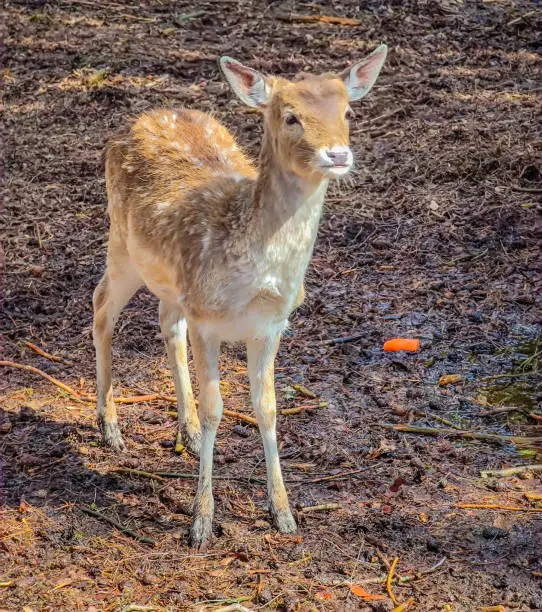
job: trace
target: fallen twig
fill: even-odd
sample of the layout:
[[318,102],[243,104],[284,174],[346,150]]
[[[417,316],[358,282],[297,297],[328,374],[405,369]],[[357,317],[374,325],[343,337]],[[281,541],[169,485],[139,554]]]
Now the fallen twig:
[[327,504],[322,504],[313,506],[309,506],[301,508],[300,512],[304,513],[315,512],[329,511],[343,508],[340,504],[334,503],[329,503]]
[[479,416],[491,416],[510,412],[515,411],[522,412],[526,410],[520,407],[512,406],[497,406],[486,410],[479,413]]
[[[24,370],[29,371],[42,377],[63,390],[70,395],[77,401],[85,401],[96,402],[96,396],[88,394],[79,393],[67,385],[39,369],[32,366],[21,364],[14,362],[4,360],[0,362],[0,366],[11,367]],[[176,401],[176,399],[162,394],[154,394],[150,395],[146,395],[122,397],[114,398],[114,403],[129,404],[156,400],[160,399],[170,401]]]
[[244,414],[224,409],[223,413],[225,415],[235,419],[243,421],[250,424],[254,426],[257,426],[257,420],[254,418]]
[[29,371],[46,379],[69,394],[75,399],[80,401],[85,399],[82,395],[60,381],[39,369],[32,366],[20,364],[12,361],[2,360],[0,362],[0,366],[9,367]]
[[51,361],[64,364],[70,366],[74,365],[70,362],[65,360],[60,357],[52,355],[48,353],[36,345],[28,341],[24,341],[23,344],[35,352],[39,355]]
[[278,19],[292,23],[298,22],[305,23],[325,23],[337,25],[348,25],[352,26],[361,25],[361,21],[357,19],[348,18],[332,16],[318,15],[307,15],[295,14],[277,14]]
[[415,416],[420,417],[431,418],[457,430],[461,430],[462,428],[456,425],[451,421],[445,418],[430,412],[424,412],[414,411],[411,413]]
[[116,521],[99,512],[97,512],[89,508],[82,506],[77,507],[84,513],[104,521],[115,527],[116,529],[140,542],[155,546],[156,542],[152,539],[146,536],[142,536],[133,530],[123,526],[123,525]]
[[385,423],[381,424],[383,428],[410,433],[435,436],[442,435],[471,439],[519,444],[524,445],[530,445],[542,443],[542,437],[527,437],[482,433],[460,430],[437,428],[428,428],[402,424],[394,424]]
[[283,415],[292,415],[299,414],[307,410],[308,409],[315,409],[318,407],[316,406],[307,405],[304,405],[293,408],[280,410],[280,414]]
[[122,397],[115,397],[114,402],[118,404],[133,404],[137,403],[148,402],[158,400],[164,400],[166,399],[163,395],[159,394],[151,394],[147,395],[132,396]]
[[542,513],[542,508],[527,508],[516,506],[508,506],[497,504],[456,504],[456,508],[467,509],[477,509],[500,510],[510,511],[527,512]]
[[[418,580],[425,576],[434,572],[440,567],[441,567],[446,560],[445,556],[436,563],[436,564],[425,570],[421,570],[414,574],[397,577],[392,581],[398,584],[402,584]],[[375,578],[371,578],[365,579],[360,581],[360,584],[380,584],[386,582],[388,575],[389,574],[385,574]]]
[[[208,600],[200,601],[195,603],[190,607],[194,607],[199,605],[208,604],[210,605],[225,604],[229,606],[226,609],[232,610],[231,609],[230,605],[237,605],[244,602],[249,601],[253,598],[252,594],[251,596],[246,596],[235,598],[225,599],[221,600],[215,599],[217,600]],[[232,609],[238,609],[237,607]],[[224,608],[221,610],[224,611]]]
[[123,473],[139,476],[162,482],[166,482],[166,478],[157,474],[152,473],[135,469],[128,468],[122,467],[111,468],[110,472]]
[[498,470],[487,470],[481,472],[481,478],[496,477],[504,477],[511,476],[527,472],[542,472],[542,464],[536,464],[532,465],[528,465],[520,466]]
[[[223,414],[232,418],[243,421],[257,427],[257,420],[253,417],[240,413],[224,409]],[[167,411],[168,416],[177,417],[178,414],[177,411]],[[167,399],[164,395],[163,399]]]
[[392,583],[393,575],[399,559],[398,557],[395,557],[391,565],[387,576],[386,583],[386,589],[390,598],[396,607],[400,604],[394,595],[391,587]]
[[311,399],[316,399],[317,395],[308,389],[304,386],[300,384],[292,384],[292,388],[298,392],[300,394]]
[[345,343],[354,342],[364,338],[368,335],[366,334],[358,334],[350,336],[343,337],[339,337],[322,341],[320,344],[325,345],[343,344]]
[[[516,25],[522,22],[528,20],[526,19],[534,16],[541,13],[539,12],[541,11],[533,10],[525,13],[514,19],[510,21],[505,25],[510,26]],[[542,190],[538,190],[541,191],[542,193]]]

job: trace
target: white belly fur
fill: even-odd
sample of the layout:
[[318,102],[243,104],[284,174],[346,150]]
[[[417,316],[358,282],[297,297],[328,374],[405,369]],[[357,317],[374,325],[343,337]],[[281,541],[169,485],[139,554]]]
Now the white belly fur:
[[282,333],[288,324],[288,320],[272,318],[267,314],[253,310],[231,318],[200,321],[197,322],[198,331],[205,337],[217,337],[222,341],[227,341],[232,342],[241,341],[245,342],[252,339],[261,339]]

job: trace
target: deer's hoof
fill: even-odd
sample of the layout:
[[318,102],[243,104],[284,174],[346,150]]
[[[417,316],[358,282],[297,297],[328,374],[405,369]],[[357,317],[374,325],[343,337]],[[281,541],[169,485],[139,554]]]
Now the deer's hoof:
[[295,520],[292,515],[289,509],[278,511],[275,510],[271,504],[271,515],[275,526],[280,533],[287,534],[291,534],[296,533],[297,529],[297,525]]
[[102,438],[105,445],[117,451],[123,451],[126,449],[126,445],[122,437],[118,424],[115,422],[101,422],[100,427],[102,434]]
[[189,538],[190,546],[199,551],[204,552],[207,548],[212,532],[212,516],[200,515],[194,515],[194,516],[190,530]]
[[177,434],[175,448],[175,452],[181,453],[186,449],[199,456],[201,448],[201,433],[200,428],[185,424]]

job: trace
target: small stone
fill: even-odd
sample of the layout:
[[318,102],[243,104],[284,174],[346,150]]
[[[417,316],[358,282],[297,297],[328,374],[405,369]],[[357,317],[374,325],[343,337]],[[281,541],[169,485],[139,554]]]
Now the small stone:
[[390,241],[384,237],[378,237],[373,240],[372,241],[372,246],[377,249],[383,249],[390,248],[392,245]]
[[504,492],[510,490],[511,487],[510,484],[504,481],[500,480],[493,480],[495,481],[488,482],[487,486],[492,490],[498,492]]
[[440,542],[434,537],[429,537],[426,543],[426,547],[428,551],[438,553],[436,552],[440,552],[442,547]]
[[143,573],[139,578],[140,582],[145,585],[152,585],[156,583],[157,579],[155,575],[148,573]]
[[254,527],[258,529],[269,529],[271,526],[269,522],[264,520],[256,520],[254,523]]
[[262,604],[266,604],[274,599],[273,595],[269,589],[265,588],[259,592],[258,597],[258,601],[262,603]]
[[24,406],[20,411],[18,416],[20,420],[25,421],[34,419],[36,415],[35,414],[34,410],[29,406]]
[[239,424],[238,424],[233,427],[234,434],[235,433],[241,437],[246,438],[250,437],[250,432],[248,428],[243,426]]
[[484,318],[483,314],[479,311],[475,311],[470,313],[469,314],[469,319],[476,323],[483,323],[485,319]]
[[32,275],[33,276],[38,278],[42,276],[44,271],[44,266],[36,265],[32,265],[28,267]]
[[170,440],[162,440],[160,443],[160,445],[164,448],[173,448],[175,445],[174,441]]

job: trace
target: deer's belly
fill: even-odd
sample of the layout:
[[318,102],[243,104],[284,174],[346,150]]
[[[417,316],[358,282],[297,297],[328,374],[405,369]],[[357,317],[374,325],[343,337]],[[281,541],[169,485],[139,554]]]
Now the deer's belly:
[[220,340],[233,342],[238,341],[246,342],[253,339],[261,339],[282,333],[288,324],[287,318],[278,316],[270,316],[258,311],[250,311],[250,310],[239,315],[220,318],[207,318],[197,322],[198,329],[204,336],[217,336]]

